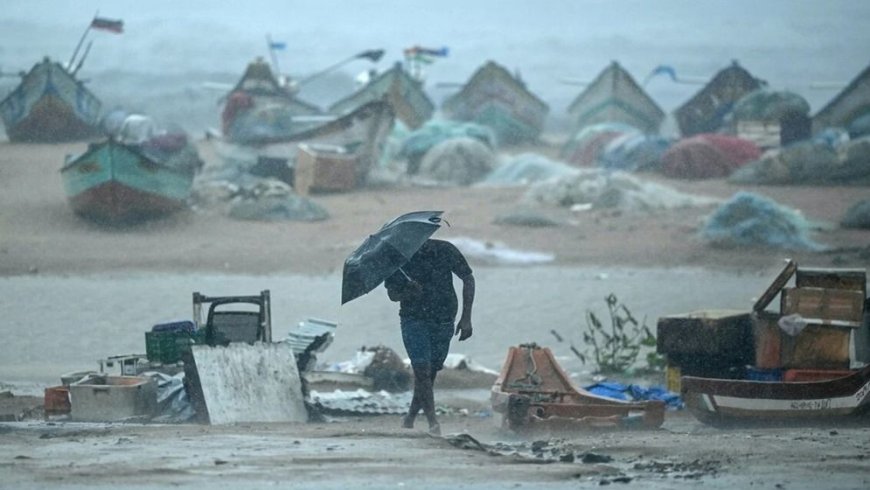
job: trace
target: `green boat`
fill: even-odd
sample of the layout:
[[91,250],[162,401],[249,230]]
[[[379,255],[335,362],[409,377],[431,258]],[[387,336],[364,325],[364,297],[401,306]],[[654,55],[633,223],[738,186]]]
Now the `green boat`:
[[424,91],[421,81],[415,79],[403,68],[401,63],[397,62],[391,69],[384,72],[376,77],[358,91],[332,105],[328,111],[339,115],[346,114],[369,102],[381,100],[385,100],[391,105],[396,117],[411,129],[416,129],[430,119],[434,111],[434,105]]
[[646,92],[640,87],[629,73],[614,60],[598,77],[585,88],[569,106],[568,111],[572,117],[576,131],[597,123],[623,123],[638,129],[645,133],[656,134],[665,116],[664,112]]
[[91,144],[85,153],[69,160],[60,171],[66,195],[72,208],[77,214],[99,222],[114,223],[127,223],[162,216],[185,207],[190,194],[194,176],[199,161],[191,147],[183,149],[166,158],[159,158],[147,146],[126,144],[111,139]]
[[541,132],[549,109],[548,105],[528,90],[521,79],[512,75],[502,66],[490,61],[478,70],[459,92],[446,100],[441,107],[446,117],[454,120],[472,122],[488,126],[494,130],[499,142],[507,144],[519,144],[536,141]]

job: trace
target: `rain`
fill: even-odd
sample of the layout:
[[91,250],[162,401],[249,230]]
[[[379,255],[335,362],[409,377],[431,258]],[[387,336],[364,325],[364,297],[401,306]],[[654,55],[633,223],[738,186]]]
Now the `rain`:
[[[570,488],[619,484],[649,487],[866,488],[870,393],[870,324],[866,272],[870,259],[870,128],[869,3],[841,1],[689,2],[676,1],[362,1],[133,2],[9,0],[0,14],[0,329],[0,478],[12,488],[211,487],[225,480],[241,488],[293,487]],[[463,258],[437,287],[452,288],[457,301],[425,306],[451,313],[449,354],[434,379],[434,422],[424,401],[428,376],[405,332],[415,300],[394,298],[396,284],[424,282],[419,263],[432,243]],[[418,210],[430,220],[423,236],[394,235],[403,244],[366,265],[391,221]],[[352,267],[373,269],[363,288],[350,294]]]

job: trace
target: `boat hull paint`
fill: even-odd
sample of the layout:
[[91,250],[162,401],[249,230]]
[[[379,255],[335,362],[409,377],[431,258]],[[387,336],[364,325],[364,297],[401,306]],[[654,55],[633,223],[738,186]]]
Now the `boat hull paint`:
[[696,418],[705,423],[713,425],[749,424],[785,425],[810,421],[833,421],[865,414],[870,408],[870,366],[851,375],[831,380],[807,382],[768,382],[686,377],[681,378],[682,394],[685,404]]
[[0,111],[10,142],[53,142],[83,140],[98,135],[98,130],[101,103],[93,94],[64,70],[59,64],[45,60],[33,68],[23,79],[13,92],[0,102]]
[[150,160],[129,147],[118,143],[108,142],[94,147],[62,169],[62,181],[71,206],[76,213],[99,221],[116,222],[132,221],[163,215],[184,207],[190,194],[193,177],[192,173],[167,167]]

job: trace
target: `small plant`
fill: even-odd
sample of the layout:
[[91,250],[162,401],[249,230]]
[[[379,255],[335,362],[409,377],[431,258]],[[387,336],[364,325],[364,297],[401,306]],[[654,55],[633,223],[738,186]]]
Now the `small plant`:
[[[643,347],[655,346],[656,339],[644,321],[639,323],[628,308],[618,300],[615,294],[612,293],[605,298],[610,318],[610,327],[605,326],[596,314],[588,309],[586,315],[586,328],[583,332],[583,342],[592,347],[595,363],[598,367],[598,371],[604,374],[621,373],[633,365],[637,359]],[[647,355],[648,367],[652,370],[660,370],[664,365],[664,358],[653,351]],[[587,363],[587,356],[572,345],[571,350],[583,363]]]

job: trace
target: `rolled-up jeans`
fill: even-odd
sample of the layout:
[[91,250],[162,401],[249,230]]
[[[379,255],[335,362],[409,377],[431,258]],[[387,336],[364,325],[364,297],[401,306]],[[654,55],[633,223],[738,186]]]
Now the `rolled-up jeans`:
[[441,370],[448,354],[450,344],[454,331],[453,321],[443,322],[406,318],[401,318],[401,327],[403,342],[413,367],[430,367],[433,372]]

